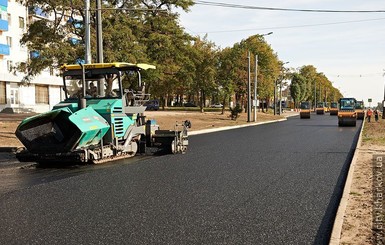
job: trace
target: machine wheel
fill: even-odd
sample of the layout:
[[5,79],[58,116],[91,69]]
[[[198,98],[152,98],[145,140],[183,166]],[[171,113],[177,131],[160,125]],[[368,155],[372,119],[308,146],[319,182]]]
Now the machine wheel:
[[177,150],[178,146],[176,146],[175,141],[174,139],[171,144],[171,151],[173,154],[177,153]]
[[[173,140],[171,144],[171,151],[173,154],[180,153],[184,154],[186,152],[187,148],[186,146],[178,145],[175,144],[175,140]],[[176,145],[176,149],[175,147]]]
[[129,152],[129,155],[134,156],[135,156],[138,151],[138,142],[136,140],[132,140],[134,141],[131,141],[130,146],[131,144],[131,150],[133,151]]
[[138,153],[145,154],[146,152],[146,141],[140,140],[139,142],[139,146]]

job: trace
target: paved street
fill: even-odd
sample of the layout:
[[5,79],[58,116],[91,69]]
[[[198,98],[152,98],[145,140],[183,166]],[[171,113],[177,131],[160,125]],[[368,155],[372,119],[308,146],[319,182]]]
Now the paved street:
[[[17,171],[19,184],[15,183],[0,193],[0,244],[206,244],[327,244],[347,171],[358,136],[359,123],[357,127],[337,127],[337,117],[312,115],[310,120],[300,120],[298,116],[282,122],[194,136],[190,137],[190,148],[186,155],[170,155],[147,158],[130,162],[119,162],[101,167],[84,166],[79,169],[25,169]],[[63,171],[58,178],[50,178],[48,171]]]

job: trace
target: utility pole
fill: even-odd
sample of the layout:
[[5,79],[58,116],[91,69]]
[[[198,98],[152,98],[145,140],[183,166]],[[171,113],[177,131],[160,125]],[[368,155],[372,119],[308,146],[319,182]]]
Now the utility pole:
[[250,72],[250,51],[248,51],[248,85],[247,96],[248,94],[247,103],[247,122],[251,122],[251,89]]
[[282,80],[279,85],[279,115],[281,115],[282,109]]
[[[96,22],[97,28],[96,26],[97,42],[97,63],[103,63],[103,48],[102,29],[102,24],[101,5],[101,0],[96,0]],[[104,84],[104,79],[100,79],[98,82],[99,94],[100,96],[104,96],[105,95]]]
[[87,64],[91,63],[91,54],[90,35],[90,0],[85,0],[85,64]]
[[314,106],[314,112],[316,108],[317,99],[316,101],[316,80],[314,80],[314,103],[313,108]]
[[[384,98],[382,102],[383,110],[382,115],[382,119],[385,119],[385,84],[384,86]],[[385,73],[383,75],[385,78]]]
[[[285,74],[286,70],[285,71],[284,65],[290,63],[288,62],[284,62],[286,63],[282,63],[281,66],[280,74],[275,82],[274,91],[274,116],[277,113],[281,116],[282,106],[281,102],[282,98],[282,83],[285,78]],[[279,103],[278,109],[279,111],[277,112],[277,104],[278,103]],[[278,84],[279,86],[279,91],[275,91],[278,89]],[[279,102],[277,102],[277,97],[279,101]]]
[[276,100],[277,94],[276,90],[277,86],[277,80],[275,80],[274,85],[274,98],[273,105],[274,103],[273,107],[274,111],[274,115],[276,115]]
[[96,27],[97,35],[97,62],[99,63],[103,63],[103,50],[102,31],[102,26],[101,7],[101,0],[96,0],[96,21],[97,29]]
[[255,70],[254,85],[254,122],[258,121],[257,120],[257,75],[258,59],[258,55],[255,55],[255,67],[254,72]]

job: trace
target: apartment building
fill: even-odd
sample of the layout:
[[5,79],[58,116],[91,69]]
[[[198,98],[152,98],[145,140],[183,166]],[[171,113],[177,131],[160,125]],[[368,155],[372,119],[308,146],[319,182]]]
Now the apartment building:
[[29,9],[14,0],[0,0],[0,112],[6,108],[7,111],[11,110],[15,112],[20,112],[31,111],[39,113],[51,110],[53,106],[63,99],[62,84],[62,79],[57,76],[58,72],[51,69],[44,70],[39,76],[34,78],[28,86],[20,84],[24,74],[19,73],[15,75],[10,71],[12,66],[18,63],[27,61],[35,53],[20,45],[20,40],[27,27],[28,23],[37,18],[48,18],[38,9]]

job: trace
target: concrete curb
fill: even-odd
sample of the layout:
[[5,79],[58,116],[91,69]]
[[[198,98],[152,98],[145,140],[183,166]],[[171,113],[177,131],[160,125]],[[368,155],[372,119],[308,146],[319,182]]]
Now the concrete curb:
[[233,126],[219,127],[221,128],[206,129],[194,131],[189,132],[188,134],[189,136],[193,135],[197,135],[209,133],[222,131],[234,129],[246,127],[254,126],[271,123],[278,122],[286,121],[287,119],[285,118],[283,119],[266,121],[264,122],[258,122],[246,124],[239,125]]
[[299,115],[299,113],[293,113],[290,115],[285,116],[285,118],[276,120],[273,120],[261,122],[256,122],[245,124],[233,126],[227,126],[218,128],[206,129],[194,131],[189,131],[188,135],[196,135],[209,133],[222,131],[240,128],[254,126],[271,123],[286,121],[288,117],[300,116]]
[[340,243],[342,228],[345,214],[350,194],[350,191],[353,179],[354,171],[355,166],[358,158],[359,152],[359,148],[361,147],[362,139],[362,134],[365,123],[365,119],[363,119],[363,121],[355,151],[350,165],[348,173],[343,192],[337,212],[333,226],[331,235],[329,243],[329,245],[339,245]]

